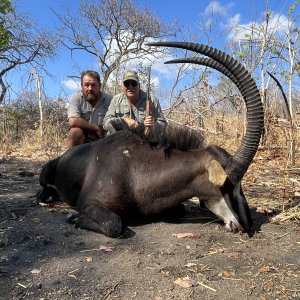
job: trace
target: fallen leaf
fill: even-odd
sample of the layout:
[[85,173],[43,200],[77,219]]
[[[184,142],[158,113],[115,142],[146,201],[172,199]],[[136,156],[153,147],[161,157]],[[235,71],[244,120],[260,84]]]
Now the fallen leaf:
[[262,273],[266,273],[270,271],[269,267],[263,267],[259,269],[259,272]]
[[181,287],[185,288],[189,288],[193,286],[194,286],[194,281],[188,276],[187,276],[183,278],[178,278],[173,282],[176,284],[180,286]]
[[93,258],[89,256],[90,257],[85,257],[87,262],[92,262],[93,260]]
[[188,263],[183,266],[188,267],[196,266],[198,264],[194,263]]
[[190,233],[180,233],[176,234],[172,234],[173,237],[182,238],[190,238],[194,237],[194,234]]
[[276,210],[271,208],[259,207],[257,207],[257,213],[265,215],[269,214],[273,214],[276,213]]
[[227,248],[221,248],[216,250],[218,251],[216,252],[220,253],[224,253],[226,249]]
[[180,285],[182,284],[182,278],[177,278],[174,282],[175,284]]
[[235,273],[234,271],[223,271],[221,274],[221,276],[228,277],[232,277],[236,274]]

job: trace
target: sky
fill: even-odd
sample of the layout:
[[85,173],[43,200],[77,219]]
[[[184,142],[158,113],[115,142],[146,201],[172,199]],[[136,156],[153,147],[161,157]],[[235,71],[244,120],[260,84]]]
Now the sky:
[[[233,0],[225,1],[221,0],[217,1],[197,0],[140,0],[140,2],[146,3],[153,12],[153,14],[161,19],[166,23],[176,21],[185,26],[191,27],[196,32],[201,30],[200,21],[209,17],[209,12],[212,8],[222,19],[220,26],[220,32],[222,26],[227,26],[230,22],[240,26],[245,26],[249,25],[251,21],[261,21],[265,10],[265,0]],[[47,62],[46,69],[54,76],[50,78],[43,77],[44,94],[50,97],[60,97],[67,98],[77,90],[78,86],[74,81],[69,79],[67,75],[73,75],[73,62],[70,51],[65,49],[60,49],[57,56],[54,60]],[[44,27],[48,29],[54,28],[57,24],[57,20],[51,9],[60,12],[64,6],[76,14],[78,5],[82,1],[76,0],[12,0],[18,10],[29,15],[40,27]],[[287,0],[268,0],[269,10],[277,14],[283,15],[287,13],[289,6],[295,1]],[[17,97],[18,93],[24,88],[20,74],[13,73],[6,79],[12,84],[13,90],[11,97]],[[154,70],[154,76],[158,84],[165,80],[172,80],[172,77],[164,75],[165,70],[158,64]],[[85,54],[77,56],[83,69],[95,69],[95,61],[88,59]],[[223,43],[230,36],[221,36],[213,41],[212,46],[217,47]],[[298,15],[300,12],[300,8],[298,7]],[[30,88],[34,89],[34,85]]]

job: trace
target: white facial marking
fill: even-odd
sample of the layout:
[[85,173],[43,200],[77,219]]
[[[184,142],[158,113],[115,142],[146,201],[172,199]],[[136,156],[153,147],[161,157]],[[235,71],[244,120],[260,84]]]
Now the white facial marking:
[[228,205],[225,200],[224,197],[219,197],[221,198],[217,201],[213,202],[214,203],[207,202],[209,210],[210,210],[216,215],[224,221],[228,230],[233,231],[238,228],[242,228],[240,224],[236,218],[233,211],[232,210]]

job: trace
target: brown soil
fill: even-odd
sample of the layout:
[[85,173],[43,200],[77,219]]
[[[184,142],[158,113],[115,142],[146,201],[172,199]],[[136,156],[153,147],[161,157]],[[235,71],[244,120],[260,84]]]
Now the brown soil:
[[[280,158],[271,164],[268,158],[271,154],[261,153],[262,158],[255,161],[244,180],[245,192],[249,202],[255,222],[256,233],[252,237],[226,232],[215,218],[192,203],[186,203],[187,215],[177,223],[166,223],[160,222],[129,227],[136,233],[130,238],[111,239],[99,234],[76,228],[64,221],[70,209],[60,202],[53,206],[33,206],[31,197],[39,190],[38,175],[43,163],[36,160],[10,156],[6,156],[0,163],[0,299],[150,299],[154,300],[181,299],[300,299],[300,223],[292,217],[278,224],[270,223],[271,214],[276,214],[296,200],[296,187],[289,179],[299,180],[296,175],[287,174],[280,166]],[[262,214],[257,213],[257,208]]]

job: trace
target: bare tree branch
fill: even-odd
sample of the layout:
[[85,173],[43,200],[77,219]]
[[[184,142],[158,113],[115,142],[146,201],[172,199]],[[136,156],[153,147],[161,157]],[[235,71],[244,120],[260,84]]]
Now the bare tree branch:
[[53,11],[61,23],[61,43],[71,51],[82,51],[89,55],[93,56],[99,64],[100,72],[103,77],[103,86],[105,87],[107,81],[111,74],[115,76],[121,65],[126,66],[127,63],[133,59],[147,58],[150,55],[158,56],[166,50],[145,46],[145,42],[155,39],[162,39],[175,35],[176,29],[169,26],[164,25],[161,20],[153,15],[152,11],[144,7],[140,7],[131,0],[98,0],[93,2],[89,1],[83,2],[79,7],[80,17],[74,16],[68,11],[63,14]]
[[40,31],[31,23],[27,17],[13,10],[6,15],[6,26],[11,35],[10,39],[5,48],[2,48],[0,52],[0,83],[1,87],[0,98],[0,104],[4,99],[9,85],[5,82],[5,76],[12,70],[24,65],[36,66],[39,69],[44,69],[44,61],[55,54],[55,40],[49,32]]

